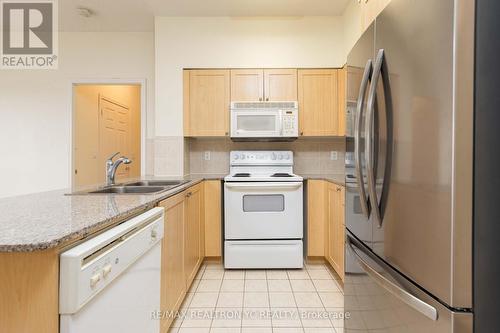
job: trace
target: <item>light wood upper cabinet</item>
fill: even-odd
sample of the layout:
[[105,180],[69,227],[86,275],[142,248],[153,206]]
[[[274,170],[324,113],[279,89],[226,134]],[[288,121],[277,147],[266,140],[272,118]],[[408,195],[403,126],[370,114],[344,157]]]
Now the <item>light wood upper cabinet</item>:
[[184,270],[186,278],[186,283],[188,289],[194,279],[203,260],[204,254],[203,213],[203,184],[198,184],[186,190],[186,217],[184,225]]
[[184,130],[185,136],[225,136],[229,135],[229,115],[230,93],[230,70],[184,70]]
[[235,69],[231,71],[231,101],[262,101],[264,98],[264,73],[262,69]]
[[297,101],[297,69],[236,69],[231,71],[231,101]]
[[[180,308],[186,292],[186,280],[184,272],[184,230],[185,208],[185,192],[177,195],[160,202],[159,206],[165,208],[164,237],[162,241],[161,289],[161,307],[162,311],[176,311]],[[166,317],[161,324],[161,332],[166,332],[171,323],[173,318]]]
[[264,101],[297,101],[297,69],[264,69]]
[[298,90],[299,112],[299,131],[301,136],[335,136],[339,135],[339,115],[338,92],[338,70],[334,69],[300,69],[298,72]]
[[347,93],[347,67],[338,70],[338,131],[337,136],[346,136],[346,113],[347,99],[346,101]]
[[340,277],[344,280],[344,263],[345,229],[345,224],[344,220],[345,212],[345,201],[344,197],[345,193],[345,188],[339,185],[328,183],[327,188],[328,210],[327,228],[325,246],[325,254],[326,258]]
[[205,214],[204,218],[205,226],[205,257],[221,257],[222,253],[221,246],[222,248],[222,241],[221,237],[223,232],[222,228],[221,207],[222,199],[221,195],[222,188],[220,180],[208,180],[204,182],[204,210]]

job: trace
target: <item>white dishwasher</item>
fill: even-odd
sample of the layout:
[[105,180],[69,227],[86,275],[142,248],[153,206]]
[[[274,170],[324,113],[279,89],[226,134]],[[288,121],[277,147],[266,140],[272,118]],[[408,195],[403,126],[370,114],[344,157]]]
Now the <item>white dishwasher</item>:
[[111,333],[115,332],[126,333],[159,333],[160,323],[152,314],[160,310],[161,241],[163,234],[164,208],[153,208],[61,254],[60,259],[60,292],[59,297],[60,333]]

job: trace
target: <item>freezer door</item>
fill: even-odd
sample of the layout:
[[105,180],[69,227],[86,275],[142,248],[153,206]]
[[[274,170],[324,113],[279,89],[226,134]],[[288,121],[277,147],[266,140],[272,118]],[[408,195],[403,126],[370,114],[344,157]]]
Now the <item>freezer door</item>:
[[377,257],[369,248],[364,245],[347,231],[346,252],[346,270],[344,286],[345,299],[344,304],[345,309],[344,324],[345,332],[362,332],[423,333],[472,333],[472,314],[454,313],[424,292]]
[[374,46],[374,36],[375,30],[372,24],[358,41],[348,55],[347,66],[347,89],[346,122],[346,183],[347,187],[346,196],[346,209],[345,216],[347,228],[368,245],[372,247],[372,228],[369,222],[370,214],[370,208],[367,183],[366,182],[365,133],[364,129],[365,125],[366,105],[372,72],[372,61]]
[[472,198],[472,128],[473,120],[472,93],[473,69],[472,57],[467,55],[473,51],[473,2],[464,0],[393,0],[376,19],[375,55],[371,85],[367,102],[366,120],[368,193],[372,202],[377,202],[372,208],[373,251],[387,262],[444,303],[455,308],[471,308]]

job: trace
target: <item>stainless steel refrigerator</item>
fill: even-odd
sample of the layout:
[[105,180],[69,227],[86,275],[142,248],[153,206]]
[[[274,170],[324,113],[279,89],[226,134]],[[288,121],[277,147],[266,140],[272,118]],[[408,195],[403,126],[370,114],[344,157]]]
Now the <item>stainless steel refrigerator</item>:
[[345,332],[472,332],[472,232],[474,41],[474,0],[392,0],[358,41],[348,56],[347,112],[346,197],[345,328]]

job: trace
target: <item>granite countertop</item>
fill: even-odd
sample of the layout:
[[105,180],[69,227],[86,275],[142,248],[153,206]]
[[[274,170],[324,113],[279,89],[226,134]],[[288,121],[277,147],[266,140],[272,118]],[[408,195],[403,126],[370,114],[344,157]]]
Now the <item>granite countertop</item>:
[[[114,224],[154,206],[160,201],[178,193],[206,179],[222,179],[224,175],[194,175],[175,179],[184,180],[188,182],[171,190],[155,194],[113,195],[108,194],[92,195],[64,195],[76,191],[69,189],[52,191],[0,199],[0,252],[25,252],[43,250],[52,248],[75,241],[104,228]],[[156,179],[169,179],[167,178],[152,178]]]
[[331,182],[340,185],[345,186],[345,175],[343,174],[299,174],[306,180],[310,179],[319,180],[323,180]]
[[[188,182],[171,190],[155,194],[116,195],[110,194],[88,195],[66,195],[83,189],[67,189],[12,197],[0,199],[0,252],[26,252],[50,249],[76,241],[157,205],[158,202],[176,194],[204,180],[214,180],[223,179],[225,174],[202,174],[176,178],[145,177],[138,179],[131,179],[126,181],[148,180],[152,179],[161,180],[184,180]],[[333,182],[340,185],[344,185],[344,175],[333,174],[329,175],[321,174],[300,174],[306,179],[319,179]]]

